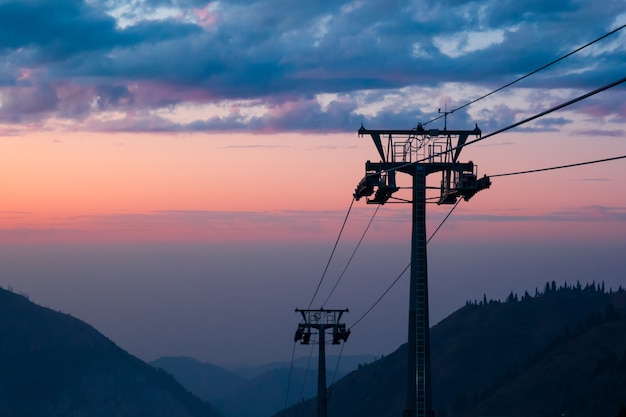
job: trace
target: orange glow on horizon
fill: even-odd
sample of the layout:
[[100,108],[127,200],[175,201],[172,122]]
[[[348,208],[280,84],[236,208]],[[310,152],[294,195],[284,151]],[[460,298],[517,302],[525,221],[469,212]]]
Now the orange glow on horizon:
[[[278,135],[218,134],[107,134],[64,132],[5,137],[0,142],[0,192],[4,199],[0,216],[0,238],[3,242],[41,240],[98,241],[239,241],[333,241],[337,236],[357,182],[363,177],[365,160],[377,160],[377,154],[370,140],[349,134],[325,135],[282,134]],[[439,233],[438,239],[500,240],[544,238],[558,239],[606,236],[615,239],[626,237],[625,208],[626,186],[621,179],[620,161],[609,164],[538,174],[493,178],[491,187],[461,205]],[[532,147],[517,153],[517,145],[476,148],[461,157],[477,161],[480,176],[546,166],[557,161],[552,154],[533,159]],[[373,227],[381,241],[406,240],[410,232],[410,205],[389,205],[383,206]],[[374,209],[362,200],[354,204],[354,212],[362,213],[353,230],[345,234],[350,239],[357,241]],[[429,232],[434,229],[451,207],[430,205],[428,209]],[[570,162],[581,161],[590,156],[568,156]],[[437,186],[440,176],[429,176],[429,184]]]
[[[358,144],[356,136],[320,136],[294,137],[290,135],[262,136],[240,135],[167,135],[152,135],[63,133],[59,134],[34,134],[27,137],[3,138],[0,173],[4,179],[1,184],[5,201],[4,210],[15,211],[23,210],[56,214],[128,212],[141,212],[153,210],[244,210],[321,209],[333,204],[342,193],[350,193],[362,169],[362,158],[357,153],[352,161],[342,161],[346,153],[332,151],[331,147],[353,147]],[[346,177],[343,173],[350,166],[356,167],[354,177]],[[347,194],[343,200],[348,202],[351,195]]]

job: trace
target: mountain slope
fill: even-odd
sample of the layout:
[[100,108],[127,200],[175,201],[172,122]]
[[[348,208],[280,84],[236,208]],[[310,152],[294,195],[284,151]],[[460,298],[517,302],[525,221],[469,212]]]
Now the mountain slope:
[[591,314],[602,314],[611,300],[611,295],[600,291],[564,289],[558,290],[554,289],[535,297],[526,297],[519,301],[512,299],[507,302],[488,302],[481,305],[468,305],[457,311],[432,329],[433,404],[436,410],[450,411],[449,405],[481,393],[511,368],[526,362],[530,357],[543,349],[568,329],[573,331],[577,326],[585,324]]
[[219,413],[187,391],[167,373],[158,370],[127,353],[86,323],[67,315],[34,304],[21,296],[0,288],[0,415],[7,417],[38,417],[42,416],[93,417],[139,416],[161,417],[218,417]]
[[212,403],[238,389],[248,381],[234,372],[225,369],[213,364],[199,361],[189,357],[179,357],[162,357],[150,362],[154,367],[161,368],[171,374],[187,389],[202,399]]
[[[188,389],[200,398],[209,402],[224,415],[230,417],[267,417],[284,408],[286,403],[290,405],[295,404],[302,398],[310,398],[316,395],[316,386],[313,382],[317,376],[317,369],[316,358],[311,361],[307,357],[302,361],[294,361],[294,367],[290,370],[289,363],[274,363],[244,370],[244,372],[255,376],[247,379],[237,376],[232,372],[208,363],[203,363],[191,358],[179,357],[166,357],[153,360],[152,364],[161,368],[170,373]],[[326,378],[330,381],[334,377],[331,366]],[[355,358],[349,358],[344,365],[351,365]],[[304,368],[297,367],[295,363],[304,361]],[[286,398],[286,389],[290,385],[289,398]],[[371,359],[370,355],[365,355],[360,358]],[[337,379],[343,375],[338,372]],[[309,366],[306,371],[307,361]]]
[[[506,302],[484,301],[480,303],[469,303],[432,328],[431,333],[433,383],[433,404],[437,417],[471,415],[472,407],[501,381],[515,369],[521,369],[533,358],[540,358],[569,332],[579,337],[584,328],[600,324],[610,303],[624,312],[626,293],[622,291],[610,294],[601,291],[594,286],[586,289],[567,287],[559,289],[548,286],[546,292],[535,297],[524,296],[520,302],[513,296]],[[400,415],[404,410],[406,367],[406,344],[395,352],[346,376],[332,387],[333,396],[329,404],[329,414],[351,417],[390,417]],[[299,405],[298,416],[311,417],[315,415],[316,401],[312,400]],[[504,408],[493,415],[510,415],[512,410]],[[626,349],[626,345],[620,347],[621,339],[616,338],[606,343],[618,343],[618,349]],[[620,404],[611,404],[615,414]],[[287,410],[286,416],[292,416],[295,410]],[[578,360],[586,360],[585,351]],[[528,396],[520,401],[532,401]]]
[[[292,367],[304,369],[315,367],[318,362],[317,354],[315,351],[312,356],[303,356],[294,358],[293,362],[286,361],[265,363],[265,364],[234,369],[233,371],[244,378],[251,379],[269,371],[286,368],[288,369]],[[373,362],[378,358],[374,355],[361,354],[363,355],[326,355],[326,361],[327,369],[332,370],[336,370],[337,375],[344,375],[358,368],[360,365]]]
[[626,405],[626,318],[616,321],[600,324],[577,336],[573,336],[552,349],[532,366],[472,408],[465,416],[472,417],[487,415],[496,415],[503,409],[516,410],[508,414],[512,416],[566,415],[571,416],[615,416],[621,406]]
[[[235,391],[212,403],[225,415],[232,417],[265,417],[270,416],[285,407],[286,388],[290,378],[293,385],[289,393],[288,405],[296,403],[300,393],[306,398],[310,398],[314,395],[311,383],[309,389],[301,393],[299,389],[293,388],[303,386],[299,382],[305,379],[306,369],[294,368],[290,376],[290,368],[281,368],[268,371],[252,379]],[[313,380],[317,375],[312,368],[308,373],[308,381]]]

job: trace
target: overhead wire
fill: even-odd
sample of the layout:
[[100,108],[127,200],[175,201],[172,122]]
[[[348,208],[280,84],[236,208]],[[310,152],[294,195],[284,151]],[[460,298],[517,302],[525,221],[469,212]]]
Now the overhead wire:
[[410,267],[412,263],[409,263],[395,279],[391,284],[375,302],[353,323],[350,329],[352,329],[358,325],[376,306],[386,295],[393,287]]
[[[626,154],[618,156],[594,160],[556,166],[500,174],[490,175],[491,178],[535,173],[568,168],[588,165],[626,159]],[[410,262],[394,280],[378,299],[377,299],[369,309],[354,322],[351,328],[353,328],[368,315],[395,285],[411,266]],[[447,214],[426,242],[428,244],[444,224],[461,200],[459,199]],[[295,350],[295,344],[292,352],[291,365],[289,374],[287,391],[284,409],[286,414],[288,400],[289,390],[292,373]],[[359,242],[348,263],[349,264],[364,237],[374,218],[380,206],[378,206]],[[335,382],[341,357],[344,349],[345,343],[342,346],[334,371],[331,386]],[[308,374],[312,351],[311,352],[306,372]],[[304,388],[304,384],[306,381],[306,375],[301,392],[301,398]],[[339,282],[340,278],[333,289],[334,290]],[[329,296],[325,302],[328,301]]]
[[[354,322],[350,328],[352,329],[367,316],[395,285],[411,266],[410,262],[398,275],[394,280],[377,300]],[[428,244],[450,216],[461,200],[459,199],[440,223],[439,225],[427,240],[426,243]]]
[[490,178],[496,177],[500,177],[518,175],[532,173],[542,172],[547,171],[581,166],[612,161],[622,159],[626,159],[626,155],[622,155],[613,157],[595,160],[570,164],[551,167],[543,168],[521,171],[499,174],[494,175],[490,175]]
[[335,252],[344,229],[347,221],[355,200],[355,198],[353,197],[339,233],[331,253],[328,261],[322,275],[312,298],[307,308],[310,309],[316,297],[322,283],[327,272]]
[[[490,175],[490,178],[541,172],[560,169],[575,167],[624,159],[626,159],[626,154],[614,157],[606,158],[595,160],[569,164],[551,167],[514,172],[492,175]],[[412,264],[410,262],[383,293],[364,314],[355,321],[351,327],[352,329],[371,312],[375,307],[386,295],[406,272]],[[451,214],[460,202],[461,200],[459,199],[441,222],[427,241],[428,244]]]
[[481,141],[489,138],[536,119],[566,107],[593,96],[599,93],[614,87],[625,82],[626,82],[626,77],[619,79],[580,96],[574,98],[544,111],[527,118],[501,129],[484,136],[468,141],[464,145],[455,147],[449,150],[450,152]]
[[345,342],[341,344],[341,347],[340,352],[338,357],[333,375],[331,382],[331,386],[334,384],[336,377],[338,373],[339,364],[342,356],[345,345]]
[[356,246],[350,257],[332,289],[325,300],[322,304],[322,309],[326,304],[332,295],[340,282],[349,266],[361,244],[371,225],[373,221],[381,206],[378,205],[371,218]]
[[[507,173],[492,175],[489,177],[500,177],[533,173],[581,166],[618,160],[622,159],[626,159],[626,155],[619,156],[601,159],[570,164],[544,168]],[[366,317],[387,294],[395,285],[411,266],[410,262],[398,275],[394,280],[377,300],[354,322],[350,328],[352,329]],[[461,200],[459,199],[445,217],[426,242],[428,244],[430,241],[452,213]]]
[[[445,151],[417,161],[382,171],[386,172],[400,169],[403,167],[424,161],[441,155],[446,154],[494,136],[531,121],[576,103],[620,84],[626,82],[626,77],[608,84],[556,106],[515,123],[484,136],[474,139]],[[504,89],[578,52],[619,31],[626,27],[625,24],[582,46],[555,60],[513,81],[491,92],[460,107],[453,110],[455,111],[472,104],[488,96]],[[309,307],[315,298],[330,263],[330,259],[325,269]],[[348,215],[355,200],[354,197],[348,211]],[[331,255],[331,260],[338,242],[338,239]],[[347,217],[347,215],[341,230],[343,231]]]
[[[336,289],[341,280],[360,246],[376,215],[380,208],[379,205],[374,212],[355,248],[347,262],[347,263],[329,294],[322,304],[322,310]],[[334,247],[321,279],[309,307],[311,306],[320,287],[322,281],[327,271],[340,238],[343,231],[355,199],[353,199],[349,209]],[[334,383],[344,347],[345,341],[342,345],[340,354],[338,358],[332,380],[331,385]],[[308,372],[313,350],[311,350],[306,372]],[[306,379],[304,380],[302,390],[304,390]]]
[[417,163],[426,161],[452,152],[478,142],[482,141],[509,130],[561,109],[593,96],[604,91],[626,82],[626,76],[582,95],[574,98],[544,111],[488,134],[472,140],[470,140],[463,144],[459,145],[438,153],[433,154],[418,160],[386,169],[383,169],[375,173],[366,174],[372,176],[387,172],[396,171],[410,166]]
[[[491,133],[440,153],[441,155],[486,139],[546,115],[592,96],[622,83],[626,81],[625,77],[547,110]],[[625,24],[549,63],[503,86],[467,103],[425,123],[425,125],[457,111],[504,89],[588,47],[626,27]],[[355,199],[353,198],[328,261],[308,307],[312,305],[318,293],[329,267],[344,229]],[[626,155],[599,160],[534,170],[522,171],[512,173],[492,175],[494,177],[524,174],[591,164],[626,158]],[[334,292],[353,258],[370,226],[379,208],[377,208],[344,269],[322,306],[326,304]],[[363,315],[353,323],[352,328],[365,318],[385,296],[410,267],[410,262],[385,291]],[[426,242],[428,243],[442,226],[452,213],[460,201],[459,199]],[[306,379],[306,373],[300,395],[302,399]],[[308,374],[312,353],[312,349],[306,372]],[[333,377],[333,383],[339,364],[339,359]],[[285,410],[288,400],[288,392],[285,402]],[[290,384],[291,374],[290,370],[288,389]],[[425,158],[417,162],[421,162],[430,158]],[[391,170],[396,170],[402,167],[396,167]],[[292,356],[292,365],[293,369],[293,353]],[[343,344],[341,350],[343,353]]]
[[286,415],[290,390],[291,380],[293,371],[293,367],[295,354],[295,350],[296,342],[294,341],[291,358],[290,368],[288,376],[288,379],[286,392],[284,405],[283,409],[284,413],[283,412],[283,417],[286,417]]
[[297,417],[300,405],[304,399],[304,392],[306,385],[307,378],[309,371],[315,343],[311,343],[311,349],[308,360],[307,365],[303,379],[302,387],[301,388],[299,400],[298,400],[295,412],[295,417]]
[[613,34],[625,28],[626,24],[624,24],[592,41],[554,60],[549,63],[542,66],[492,91],[469,102],[461,106],[443,114],[423,124],[425,126],[430,123],[455,112],[456,111],[466,107],[494,94],[522,80],[543,70],[588,47]]
[[626,76],[582,95],[574,98],[551,108],[488,134],[472,140],[470,140],[465,143],[446,150],[412,162],[408,162],[391,168],[381,170],[375,173],[366,174],[372,176],[387,172],[396,171],[407,167],[417,163],[426,161],[452,152],[478,142],[482,141],[509,130],[561,109],[593,96],[604,91],[626,82]]
[[[339,355],[337,359],[336,365],[334,370],[332,379],[329,387],[332,387],[334,385],[338,372],[339,366],[342,356],[345,345],[345,340],[341,345],[341,347]],[[329,395],[328,397],[329,401],[332,397],[332,395]]]
[[593,96],[604,91],[626,82],[626,77],[622,78],[617,80],[584,94],[567,101],[551,108],[519,121],[510,125],[478,138],[468,141],[462,145],[458,145],[447,150],[421,159],[414,162],[391,168],[380,172],[386,172],[400,169],[407,166],[434,158],[454,151],[484,140],[529,122],[566,107]]
[[[490,178],[541,172],[553,170],[562,169],[612,161],[623,159],[626,159],[626,155],[618,156],[589,161],[544,168],[521,171],[492,175],[490,175]],[[378,299],[373,303],[371,307],[352,324],[351,328],[353,328],[368,315],[396,284],[403,275],[404,275],[411,265],[410,262],[400,273]],[[427,245],[450,216],[461,200],[459,199],[441,222],[427,241]]]
[[[322,309],[334,292],[344,275],[367,233],[373,221],[381,206],[377,204],[376,210],[375,210],[357,244],[335,284],[326,299],[322,305]],[[345,340],[341,347],[340,354],[339,354],[333,375],[332,379],[331,386],[334,384],[337,374],[338,370],[345,344]]]
[[427,240],[426,243],[428,244],[430,241],[436,234],[450,216],[454,210],[459,204],[461,201],[461,199],[458,199],[450,210],[435,230]]
[[[353,197],[334,245],[327,263],[313,295],[307,309],[310,309],[316,297],[323,282],[340,240],[344,230],[355,200],[355,198]],[[313,353],[313,344],[309,356],[300,395],[300,399],[302,399],[306,383],[307,376],[308,374]],[[293,368],[293,356],[295,353],[295,342],[294,344],[294,353],[292,353],[292,359],[288,381],[287,396],[285,400],[285,411],[287,407],[289,389]],[[338,280],[324,303],[325,304],[328,300],[337,286],[343,274],[343,271],[342,274]],[[373,219],[372,217],[357,247],[358,248]],[[298,410],[300,402],[299,401],[295,412],[297,417]],[[356,252],[356,248],[348,262],[349,263]],[[344,273],[348,266],[348,265],[345,266]]]
[[[422,162],[431,158],[446,154],[469,145],[486,139],[541,117],[585,99],[606,90],[616,86],[626,81],[626,77],[596,89],[566,102],[501,129],[476,139],[469,141],[462,145],[454,147],[450,149],[430,157],[421,159],[415,162]],[[625,28],[626,23],[584,45],[533,71],[505,85],[463,105],[445,114],[449,114],[455,111],[468,106],[508,87],[576,53]],[[416,163],[412,162],[380,172],[387,172],[397,170]],[[444,116],[442,115],[424,124],[427,124]],[[445,219],[450,215],[456,206],[456,204]]]
[[[606,85],[581,96],[575,98],[559,105],[495,132],[468,142],[464,146],[459,146],[448,151],[449,152],[487,138],[538,118],[592,96],[622,83],[626,81],[626,77]],[[626,159],[626,155],[617,156],[590,161],[588,161],[544,168],[491,175],[490,178],[541,172],[606,162],[618,160],[622,159]],[[376,306],[387,294],[395,285],[411,266],[410,262],[400,273],[378,299],[352,324],[351,328],[353,328],[361,322]],[[441,222],[427,241],[428,244],[434,236],[443,225],[458,205],[461,200],[459,199]]]

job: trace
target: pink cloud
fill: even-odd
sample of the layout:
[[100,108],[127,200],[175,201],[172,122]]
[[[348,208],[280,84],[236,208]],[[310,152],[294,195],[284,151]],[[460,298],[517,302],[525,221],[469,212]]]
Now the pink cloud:
[[198,20],[198,25],[204,28],[214,27],[217,22],[217,14],[211,10],[211,4],[207,4],[204,8],[197,8],[193,9],[193,13],[194,13]]

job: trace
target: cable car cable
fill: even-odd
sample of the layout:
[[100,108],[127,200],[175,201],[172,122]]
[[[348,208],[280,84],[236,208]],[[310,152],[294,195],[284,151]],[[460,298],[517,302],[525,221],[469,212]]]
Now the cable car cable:
[[[410,262],[400,273],[390,285],[383,293],[373,304],[369,309],[354,322],[350,328],[351,329],[353,328],[369,314],[375,307],[386,295],[393,287],[406,272],[410,268],[411,264]],[[449,217],[460,202],[460,198],[453,206],[435,230],[428,239],[426,243],[428,244],[437,232]]]
[[307,308],[310,309],[315,299],[329,267],[342,234],[344,229],[351,210],[356,199],[353,197],[341,228],[338,236],[335,243],[328,261],[319,282],[312,298]]
[[569,106],[599,93],[623,83],[626,82],[626,77],[620,79],[577,97],[566,102],[522,120],[511,125],[481,137],[468,141],[462,146],[457,146],[456,148],[452,148],[450,151],[481,141],[531,121],[544,116],[553,112]]
[[383,170],[374,173],[366,174],[372,176],[387,172],[396,171],[406,167],[438,157],[481,141],[519,126],[571,105],[626,82],[626,77],[620,79],[589,92],[539,113],[496,131],[481,137],[468,141],[464,144],[453,147],[445,151],[428,156],[413,162],[409,162],[392,168]]
[[[464,145],[455,147],[438,155],[453,151],[496,135],[551,113],[625,82],[626,78],[618,80],[557,106],[489,134],[465,143]],[[625,24],[549,63],[495,90],[448,112],[450,114],[500,91],[588,47],[626,27]],[[491,177],[507,176],[546,171],[609,161],[626,158],[625,155],[616,157],[599,160],[540,169],[493,175]],[[309,308],[313,304],[327,271],[334,254],[355,199],[353,198],[327,264],[310,303]],[[410,267],[410,262],[388,288],[376,301],[352,326],[356,326],[382,299],[391,289]],[[327,302],[343,276],[371,223],[374,217],[372,217],[361,239],[338,280],[323,304]],[[458,204],[460,199],[452,208],[428,240],[427,244],[442,226]],[[444,116],[440,116],[425,123],[425,125],[439,119]],[[291,369],[289,377],[291,379]],[[304,389],[304,383],[301,395]]]
[[396,278],[391,284],[383,293],[363,315],[356,320],[350,327],[351,330],[372,311],[376,306],[386,295],[393,287],[409,268],[412,265],[409,263]]
[[[552,167],[506,173],[502,174],[490,175],[490,178],[516,175],[554,170],[587,165],[591,164],[600,163],[623,159],[626,159],[626,155],[619,156],[584,162],[570,164]],[[376,301],[351,327],[352,328],[364,318],[382,299],[391,289],[408,269],[411,264],[407,265],[407,266],[391,284],[383,294]],[[461,200],[458,200],[427,241],[427,243],[430,241],[448,218]]]
[[[334,292],[345,273],[355,255],[361,244],[374,219],[381,206],[382,205],[377,205],[376,209],[373,214],[359,241],[356,246],[346,265],[340,275],[331,291],[322,305],[322,308],[328,301]],[[340,351],[335,368],[330,386],[334,384],[337,374],[338,370],[345,344],[344,342],[341,347]]]
[[307,377],[310,369],[311,361],[315,344],[315,343],[314,339],[312,344],[311,342],[311,351],[310,351],[306,369],[305,372],[301,389],[300,393],[300,397],[297,403],[296,409],[295,412],[295,417],[297,417],[299,408],[304,399],[304,392],[306,385]]
[[[626,77],[624,77],[582,95],[565,102],[539,113],[503,128],[491,133],[472,140],[467,141],[465,144],[450,148],[451,149],[421,159],[413,163],[418,163],[449,153],[456,150],[492,137],[498,134],[519,126],[571,105],[595,95],[625,82],[626,82]],[[397,170],[412,164],[412,163],[408,163],[385,171]]]
[[341,344],[341,347],[339,355],[337,359],[337,361],[333,375],[330,386],[332,386],[335,382],[336,377],[338,372],[339,365],[343,352],[345,346],[345,342]]
[[[598,163],[608,162],[622,159],[626,159],[626,155],[619,156],[584,162],[570,164],[552,167],[506,173],[502,174],[490,175],[490,178],[525,174],[530,173],[542,172],[552,170],[581,166]],[[351,327],[352,328],[356,326],[384,297],[404,274],[407,271],[411,264],[409,263],[385,291],[363,315],[356,320]],[[458,200],[427,241],[428,244],[437,232],[443,225],[461,200]]]
[[322,304],[322,308],[325,306],[334,292],[345,273],[356,253],[360,246],[374,219],[377,213],[381,206],[377,204],[377,207],[372,216],[362,235],[355,248],[347,262],[347,263],[336,282],[329,294],[325,300]]
[[[346,343],[345,344],[345,340],[341,345],[339,356],[338,356],[334,372],[333,371],[333,376],[330,384],[328,390],[332,393],[331,388],[334,385],[336,377],[338,372],[339,364],[341,360],[344,348]],[[330,401],[332,397],[332,395],[333,394],[327,396],[328,401]]]
[[[615,33],[623,29],[625,24],[549,63],[492,91],[448,112],[450,114],[477,102],[543,70]],[[528,122],[575,103],[624,82],[626,77],[615,82],[531,117],[487,135],[468,142],[462,146],[450,149],[450,152],[457,149],[490,137]],[[490,177],[508,176],[540,172],[598,163],[626,158],[626,155],[617,157],[547,168],[492,175]],[[355,199],[353,198],[345,218],[341,229],[321,278],[309,305],[309,309],[319,290],[332,259]],[[369,228],[378,210],[379,206],[372,217],[340,276],[324,302],[323,306],[329,300],[343,276]],[[362,320],[388,292],[410,266],[409,264],[370,309],[354,323],[352,327]],[[294,345],[285,402],[285,410],[287,406],[291,374],[293,367],[293,359],[295,352],[295,342]],[[439,225],[427,242],[432,238],[451,214],[458,204],[459,200]],[[424,126],[443,117],[443,114],[423,124]]]
[[454,205],[435,230],[426,242],[428,244],[430,241],[432,239],[452,213],[454,210],[462,200],[458,199]]
[[567,168],[587,165],[612,161],[622,159],[626,159],[626,155],[619,156],[590,161],[583,162],[564,165],[552,167],[536,169],[506,173],[502,174],[490,175],[490,178],[496,177],[500,177],[516,175],[532,173],[554,170]]
[[626,25],[625,24],[586,44],[551,62],[513,81],[490,92],[461,106],[443,114],[423,124],[424,126],[445,116],[470,105],[510,86],[556,63],[588,47],[613,34],[623,29]]
[[286,394],[285,397],[285,401],[283,409],[284,412],[283,417],[286,417],[286,411],[288,406],[288,402],[290,389],[292,375],[294,362],[295,350],[296,342],[294,341],[291,358],[291,362],[290,367],[287,384]]
[[[336,240],[330,256],[313,296],[308,307],[309,310],[317,295],[321,285],[327,272],[341,237],[349,216],[355,200],[355,198],[353,197]],[[313,352],[313,346],[310,353],[300,394],[300,399],[302,400],[310,365]],[[293,356],[295,353],[295,342],[294,344],[294,353],[292,353],[292,363],[289,376],[287,396],[285,400],[285,410],[287,406],[289,386],[291,378],[291,374],[293,367]],[[372,217],[359,243],[360,244],[374,217]],[[301,401],[299,401],[296,410],[296,417],[298,412],[299,405]],[[333,290],[333,292],[341,278],[341,275]],[[328,301],[329,295],[324,304]],[[347,269],[347,265],[344,271]],[[378,207],[376,211],[378,211]]]

